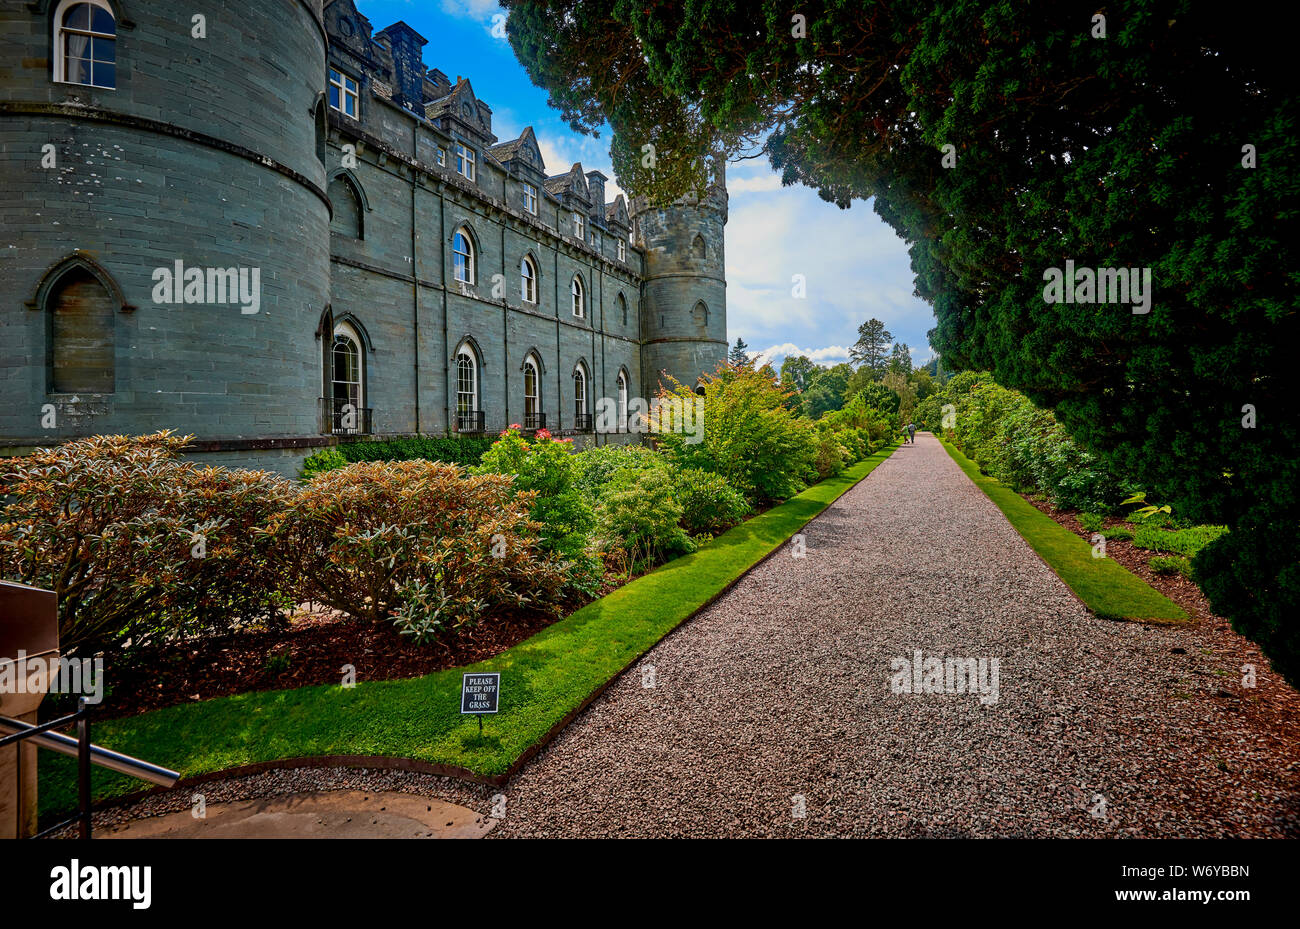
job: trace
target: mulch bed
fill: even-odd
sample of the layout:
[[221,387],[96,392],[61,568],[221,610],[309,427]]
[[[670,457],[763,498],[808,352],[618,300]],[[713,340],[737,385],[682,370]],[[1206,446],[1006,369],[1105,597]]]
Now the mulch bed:
[[[1194,582],[1180,574],[1157,573],[1149,567],[1149,561],[1161,553],[1137,547],[1129,541],[1107,539],[1105,554],[1186,610],[1194,623],[1203,627],[1209,650],[1224,661],[1225,686],[1213,691],[1210,699],[1235,704],[1234,709],[1243,716],[1258,723],[1266,739],[1280,745],[1293,745],[1300,737],[1300,693],[1270,669],[1268,659],[1260,653],[1259,647],[1234,631],[1229,620],[1214,613],[1206,597]],[[1035,507],[1058,523],[1091,543],[1092,534],[1081,527],[1076,512],[1059,511],[1044,499],[1022,495]],[[1242,660],[1258,667],[1258,686],[1252,691],[1236,686]],[[1119,519],[1104,518],[1104,528],[1123,527],[1133,528],[1133,524]]]

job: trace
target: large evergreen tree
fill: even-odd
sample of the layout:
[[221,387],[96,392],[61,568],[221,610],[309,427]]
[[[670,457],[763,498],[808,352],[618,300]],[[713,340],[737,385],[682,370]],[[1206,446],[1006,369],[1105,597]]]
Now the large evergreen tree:
[[860,365],[872,374],[873,378],[880,378],[888,368],[890,347],[893,337],[880,320],[873,318],[859,325],[858,338],[854,345],[850,347],[850,357],[853,363]]
[[[948,369],[984,369],[1054,412],[1076,438],[1181,516],[1232,527],[1196,559],[1197,575],[1216,609],[1257,640],[1285,673],[1300,681],[1300,430],[1285,365],[1300,332],[1299,300],[1300,119],[1289,58],[1266,47],[1279,30],[1261,11],[1176,0],[1116,0],[1102,5],[971,0],[886,0],[866,6],[830,2],[664,3],[641,0],[507,0],[509,37],[520,59],[577,129],[613,126],[613,165],[623,187],[662,200],[701,183],[701,156],[760,137],[785,183],[805,183],[839,206],[874,197],[874,208],[909,244],[918,294],[934,306],[939,325],[930,337]],[[1148,306],[1044,301],[1044,276],[1069,261],[1085,268],[1151,269]]]

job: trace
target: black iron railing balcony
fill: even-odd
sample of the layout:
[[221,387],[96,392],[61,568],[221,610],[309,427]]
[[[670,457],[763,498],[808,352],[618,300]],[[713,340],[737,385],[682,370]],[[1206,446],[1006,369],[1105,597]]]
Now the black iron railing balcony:
[[594,419],[593,414],[587,413],[579,413],[575,415],[575,431],[585,433],[593,432],[594,427]]
[[322,431],[336,435],[369,435],[372,431],[372,408],[356,408],[349,400],[338,398],[321,398]]
[[461,433],[482,433],[486,431],[485,424],[485,412],[473,410],[458,411],[456,415],[457,431]]
[[523,426],[527,430],[533,431],[546,428],[546,416],[544,412],[525,413]]

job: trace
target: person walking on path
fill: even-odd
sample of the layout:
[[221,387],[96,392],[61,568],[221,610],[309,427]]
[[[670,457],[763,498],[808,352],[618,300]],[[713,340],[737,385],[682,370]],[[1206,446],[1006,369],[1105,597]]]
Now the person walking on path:
[[915,444],[916,425],[910,421],[906,428],[911,444]]

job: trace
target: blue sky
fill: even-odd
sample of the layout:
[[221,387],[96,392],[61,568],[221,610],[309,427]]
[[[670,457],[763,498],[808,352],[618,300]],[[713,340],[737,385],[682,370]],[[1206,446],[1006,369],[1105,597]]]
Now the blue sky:
[[[800,187],[784,188],[763,157],[728,166],[730,211],[726,234],[729,339],[739,337],[777,363],[787,354],[806,354],[823,365],[845,361],[859,324],[872,316],[881,319],[897,341],[907,342],[918,365],[932,357],[926,334],[935,324],[931,308],[913,294],[913,278],[905,245],[863,201],[844,211],[819,199],[814,190]],[[476,96],[493,108],[495,134],[503,141],[514,138],[528,125],[534,126],[549,174],[561,174],[575,161],[611,176],[609,199],[619,192],[610,167],[608,135],[592,138],[573,133],[546,103],[546,94],[532,84],[505,40],[492,35],[494,16],[505,16],[494,0],[357,0],[357,6],[378,31],[401,19],[430,40],[424,50],[425,65],[441,69],[453,82],[459,74],[471,80]],[[792,297],[792,277],[797,274],[805,276],[807,298]]]

